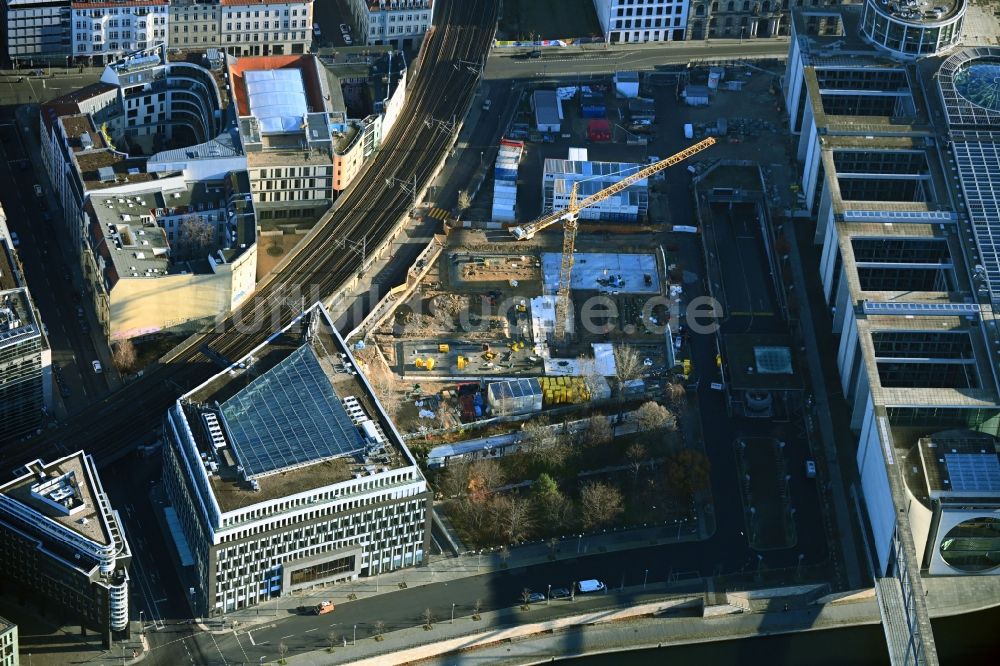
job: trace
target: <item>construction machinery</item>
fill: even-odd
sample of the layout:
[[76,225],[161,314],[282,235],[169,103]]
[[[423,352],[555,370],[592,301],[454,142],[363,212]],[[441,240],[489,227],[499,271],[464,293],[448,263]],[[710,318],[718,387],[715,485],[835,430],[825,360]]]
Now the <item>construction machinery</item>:
[[570,289],[578,218],[581,210],[604,200],[626,189],[635,183],[683,161],[716,143],[715,138],[709,137],[665,159],[661,160],[641,169],[610,186],[577,202],[577,181],[572,186],[569,205],[562,209],[548,213],[525,225],[511,228],[511,232],[517,240],[531,239],[538,232],[558,222],[562,222],[564,229],[563,245],[556,302],[554,337],[556,341],[564,341],[570,302]]

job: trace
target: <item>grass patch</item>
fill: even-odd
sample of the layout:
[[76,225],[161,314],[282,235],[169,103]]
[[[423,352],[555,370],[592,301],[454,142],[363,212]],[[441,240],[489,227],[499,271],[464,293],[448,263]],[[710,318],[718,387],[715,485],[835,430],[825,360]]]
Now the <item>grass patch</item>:
[[504,4],[503,15],[500,22],[498,37],[502,39],[521,40],[560,39],[598,36],[602,34],[593,0],[507,0]]

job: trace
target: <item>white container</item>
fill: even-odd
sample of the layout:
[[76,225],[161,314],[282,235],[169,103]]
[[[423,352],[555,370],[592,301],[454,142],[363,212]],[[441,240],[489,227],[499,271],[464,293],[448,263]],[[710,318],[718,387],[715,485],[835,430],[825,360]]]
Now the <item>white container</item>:
[[693,124],[688,123],[684,125],[684,134],[685,138],[690,139],[694,139],[694,131]]

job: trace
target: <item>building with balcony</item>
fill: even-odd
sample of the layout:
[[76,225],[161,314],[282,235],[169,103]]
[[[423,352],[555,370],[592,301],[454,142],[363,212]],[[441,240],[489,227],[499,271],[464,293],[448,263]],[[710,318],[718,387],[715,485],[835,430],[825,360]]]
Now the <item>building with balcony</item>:
[[188,50],[218,48],[220,44],[221,6],[219,0],[170,0],[168,14],[169,35],[168,46],[171,50],[181,49]]
[[313,0],[220,0],[219,46],[228,54],[236,56],[259,56],[303,54],[308,53],[312,44]]
[[[150,184],[172,177],[175,181],[165,186],[175,188],[204,177],[219,180],[229,171],[245,169],[245,161],[233,134],[223,131],[224,90],[220,90],[221,75],[211,68],[216,65],[168,59],[165,43],[133,54],[106,66],[99,82],[41,105],[40,113],[40,156],[65,214],[64,222],[75,249],[84,249],[88,221],[83,211],[87,197],[93,192],[127,195],[150,189]],[[173,151],[188,146],[183,159]]]
[[42,427],[45,413],[52,408],[52,384],[51,349],[31,297],[13,245],[3,209],[0,207],[0,425],[0,444],[9,443],[19,437],[33,433]]
[[28,68],[45,64],[65,64],[67,57],[72,56],[71,11],[70,0],[4,0],[0,5],[0,23],[3,27],[3,45],[8,58],[18,66]]
[[165,418],[164,481],[170,504],[165,513],[197,615],[213,617],[322,584],[376,574],[424,562],[430,543],[431,493],[415,461],[323,307],[319,303],[222,372],[180,398]]
[[72,53],[75,61],[97,66],[112,62],[133,51],[143,50],[168,41],[168,0],[121,0],[114,2],[102,0],[73,0],[71,4],[70,25],[72,37]]
[[350,0],[350,8],[352,15],[352,23],[357,31],[355,34],[359,44],[371,45],[390,44],[401,49],[409,50],[418,48],[425,34],[432,25],[434,8],[432,0]]
[[118,513],[110,504],[92,458],[80,451],[48,463],[39,460],[26,464],[13,479],[0,486],[0,561],[6,580],[15,587],[15,592],[50,607],[58,607],[87,628],[101,633],[107,648],[112,640],[127,636],[129,629],[129,581],[128,570],[131,554]]
[[129,194],[92,194],[84,208],[89,222],[87,243],[84,253],[85,274],[91,281],[97,315],[108,339],[115,340],[191,330],[237,307],[253,292],[256,280],[256,219],[246,171],[232,171],[220,180],[187,182],[175,187],[164,182],[160,187]]
[[688,22],[689,0],[593,0],[606,43],[664,42],[684,40]]

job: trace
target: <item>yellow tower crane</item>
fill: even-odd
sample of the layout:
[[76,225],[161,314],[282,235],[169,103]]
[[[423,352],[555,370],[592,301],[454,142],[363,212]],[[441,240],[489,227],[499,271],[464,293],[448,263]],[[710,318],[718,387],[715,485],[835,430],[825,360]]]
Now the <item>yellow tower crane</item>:
[[570,195],[569,206],[547,214],[525,225],[512,228],[511,233],[519,240],[531,239],[538,232],[560,221],[563,223],[564,233],[556,305],[556,314],[554,336],[557,341],[561,341],[565,338],[567,318],[569,314],[570,290],[577,225],[577,220],[581,210],[606,199],[624,190],[636,182],[649,177],[694,155],[711,146],[716,142],[714,138],[709,137],[667,158],[650,165],[600,191],[577,202],[577,183],[573,184]]

